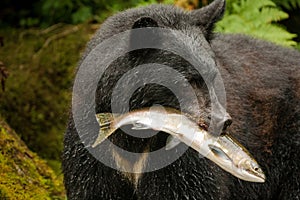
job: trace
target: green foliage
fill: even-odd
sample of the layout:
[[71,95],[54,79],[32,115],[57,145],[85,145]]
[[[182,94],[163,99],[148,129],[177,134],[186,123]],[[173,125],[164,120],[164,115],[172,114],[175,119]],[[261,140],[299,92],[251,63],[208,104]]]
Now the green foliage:
[[174,0],[164,0],[163,3],[168,4],[174,4]]
[[137,1],[135,6],[144,6],[152,4],[159,3],[155,0],[148,0],[146,1]]
[[[128,0],[130,1],[114,0],[109,1],[101,0],[42,0],[44,1],[36,0],[30,0],[30,6],[23,2],[20,2],[21,6],[12,5],[10,0],[4,0],[4,7],[0,8],[0,12],[6,12],[1,19],[0,15],[0,26],[4,24],[9,24],[14,26],[18,25],[22,27],[47,27],[57,23],[79,24],[88,21],[93,21],[102,22],[104,18],[118,11],[133,7],[144,5],[147,5],[160,2],[161,3],[174,3],[174,0]],[[8,17],[9,15],[14,17]]]
[[137,7],[142,6],[146,6],[152,4],[160,3],[169,4],[174,4],[174,0],[137,0],[134,2],[134,6]]
[[87,21],[87,20],[92,18],[92,9],[90,7],[84,6],[82,7],[74,13],[71,15],[72,19],[72,22],[76,24],[81,23]]
[[298,43],[296,47],[296,50],[297,48],[300,52],[300,43]]
[[[46,0],[40,2],[41,12],[37,13],[42,17],[43,21],[41,21],[41,25],[48,26],[54,23],[63,22],[75,24],[81,23],[86,21],[92,19],[93,15],[93,9],[97,1],[77,0]],[[97,6],[94,8],[98,8]]]
[[300,8],[300,0],[271,0],[275,3],[277,4],[275,5],[278,5],[288,10],[292,10],[295,9]]
[[296,45],[296,41],[291,40],[297,36],[292,34],[287,31],[282,27],[275,23],[273,23],[288,18],[288,14],[278,9],[272,1],[268,0],[228,0],[227,7],[224,17],[217,25],[217,31],[227,33],[241,33],[251,35],[255,37],[274,42],[281,45],[290,46]]
[[6,92],[0,91],[0,109],[1,113],[12,127],[18,132],[29,147],[44,158],[51,160],[60,160],[62,147],[63,135],[65,130],[71,96],[71,87],[75,68],[80,56],[81,51],[90,37],[88,36],[94,31],[88,26],[84,25],[78,26],[56,25],[45,30],[36,29],[32,29],[25,31],[10,29],[4,31],[0,31],[0,35],[5,38],[5,45],[1,49],[0,54],[1,60],[6,66],[10,74],[6,82]]
[[39,20],[37,18],[27,17],[29,18],[24,18],[20,20],[20,25],[23,27],[30,26],[32,26],[30,27],[35,26],[39,24]]

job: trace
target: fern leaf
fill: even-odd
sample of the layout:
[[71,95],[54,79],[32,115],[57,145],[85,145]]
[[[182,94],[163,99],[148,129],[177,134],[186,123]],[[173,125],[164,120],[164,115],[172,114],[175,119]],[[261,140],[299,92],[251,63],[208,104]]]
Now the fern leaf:
[[273,2],[282,7],[283,7],[288,10],[291,10],[295,9],[300,8],[300,0],[283,0],[285,1],[281,0],[272,0]]
[[264,39],[281,45],[290,46],[297,45],[293,40],[297,35],[290,33],[281,27],[273,23],[288,18],[288,14],[280,10],[276,7],[275,3],[269,0],[230,0],[231,5],[229,5],[230,9],[226,11],[223,19],[217,25],[216,30],[220,32],[229,33],[241,33],[251,35],[254,37]]

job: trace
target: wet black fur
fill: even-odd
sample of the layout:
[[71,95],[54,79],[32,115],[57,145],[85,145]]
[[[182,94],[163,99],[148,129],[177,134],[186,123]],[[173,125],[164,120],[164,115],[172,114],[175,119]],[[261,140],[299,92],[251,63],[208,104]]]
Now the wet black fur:
[[[224,4],[223,0],[217,0],[207,8],[188,13],[174,7],[158,5],[130,10],[117,14],[106,21],[89,44],[84,57],[99,43],[115,34],[132,28],[153,26],[165,27],[180,30],[195,39],[211,56],[221,73],[225,86],[227,97],[227,112],[232,116],[233,124],[226,129],[237,138],[255,157],[263,169],[267,178],[265,183],[251,183],[240,180],[221,169],[209,160],[198,157],[198,153],[190,149],[174,163],[162,169],[152,172],[143,174],[136,189],[132,183],[119,172],[104,165],[95,159],[82,145],[75,128],[72,116],[70,118],[64,141],[63,166],[65,186],[69,200],[108,199],[132,200],[199,199],[207,200],[212,199],[300,199],[300,53],[294,50],[277,46],[273,44],[240,35],[230,35],[212,34],[211,30],[215,22],[222,16],[224,9]],[[110,95],[116,81],[128,70],[139,64],[153,62],[165,64],[181,72],[186,76],[194,87],[201,106],[201,113],[194,113],[193,102],[186,112],[202,115],[205,121],[209,120],[209,99],[206,87],[201,78],[191,67],[188,62],[168,52],[163,52],[156,50],[145,50],[132,52],[115,61],[106,72],[99,82],[96,101],[97,105],[96,112],[110,112]],[[131,99],[130,104],[131,109],[159,104],[179,108],[179,101],[167,88],[153,84],[149,84],[135,92]],[[142,152],[149,143],[150,151],[158,149],[165,145],[166,133],[160,133],[156,136],[146,139],[140,139],[129,136],[118,130],[110,139],[119,146],[133,152]],[[110,149],[102,153],[110,154]]]

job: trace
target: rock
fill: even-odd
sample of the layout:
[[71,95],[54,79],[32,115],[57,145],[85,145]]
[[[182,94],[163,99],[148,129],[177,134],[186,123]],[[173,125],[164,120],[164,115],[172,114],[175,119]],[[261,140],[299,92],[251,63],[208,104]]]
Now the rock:
[[53,170],[49,167],[45,161],[40,158],[34,153],[29,150],[25,144],[0,116],[0,199],[61,199],[65,199],[64,189],[61,176],[56,176]]

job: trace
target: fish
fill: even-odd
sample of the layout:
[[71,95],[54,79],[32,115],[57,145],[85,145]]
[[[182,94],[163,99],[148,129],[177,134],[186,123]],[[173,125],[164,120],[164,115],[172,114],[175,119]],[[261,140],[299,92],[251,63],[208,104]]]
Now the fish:
[[[234,175],[240,179],[252,182],[261,182],[261,183],[265,182],[266,177],[262,169],[254,158],[246,148],[241,144],[233,137],[229,134],[225,132],[220,135],[217,142],[213,144],[207,144],[211,150],[211,154],[220,158],[221,159],[214,159],[214,162],[220,166],[220,167]],[[231,162],[227,162],[228,159]],[[211,155],[207,155],[208,157]]]
[[257,162],[247,149],[229,134],[228,133],[224,133],[219,136],[215,136],[210,133],[199,125],[192,116],[170,107],[152,106],[154,107],[134,110],[123,114],[103,113],[96,114],[96,118],[100,126],[99,134],[92,146],[94,148],[106,139],[118,129],[125,125],[132,125],[132,129],[139,130],[151,129],[168,133],[171,135],[167,138],[165,150],[170,150],[182,142],[195,150],[200,154],[210,160],[229,173],[238,178],[246,181],[263,183],[265,180],[265,174]]

